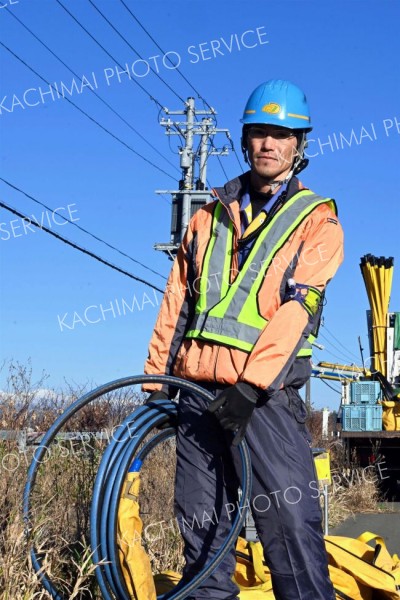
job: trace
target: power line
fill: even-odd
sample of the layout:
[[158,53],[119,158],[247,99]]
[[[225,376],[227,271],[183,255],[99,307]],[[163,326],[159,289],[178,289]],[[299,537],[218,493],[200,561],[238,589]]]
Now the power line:
[[[158,43],[152,36],[149,32],[126,4],[123,0],[119,0],[122,4],[136,22],[148,36],[153,42],[156,46],[163,54],[165,57],[166,53],[165,52]],[[214,110],[203,97],[197,89],[191,83],[185,76],[179,68],[176,68],[176,70],[179,74],[185,81],[193,90],[197,94],[198,98],[202,100],[214,114]],[[168,59],[173,66],[173,62],[168,58]]]
[[[55,0],[67,13],[85,32],[119,67],[123,70],[123,67],[106,49],[80,22],[62,3],[60,0]],[[134,79],[130,79],[128,80],[139,86],[142,90],[149,98],[149,99],[153,101],[162,109],[164,108],[158,100],[148,92],[144,86]]]
[[[135,259],[129,255],[97,236],[66,217],[62,216],[63,219],[76,227],[93,238],[102,243],[108,247],[114,250],[123,256],[138,264],[147,270],[159,276],[164,279],[168,279],[164,275],[152,269],[141,262]],[[2,181],[10,187],[14,189],[41,206],[52,212],[55,210],[44,203],[38,200],[31,195],[6,180],[0,176],[0,180]],[[32,223],[31,219],[29,219],[32,224],[35,225],[35,223]]]
[[244,170],[241,162],[235,148],[234,143],[228,131],[226,134],[231,146],[231,148],[234,153],[237,160],[239,166],[242,172],[243,174],[244,172]]
[[325,324],[323,324],[323,327],[328,334],[339,343],[340,346],[350,355],[351,355],[357,359],[355,360],[359,360],[359,357],[357,356],[352,352],[347,349],[333,333],[327,328]]
[[219,156],[217,156],[218,161],[223,172],[226,180],[227,180],[228,182],[229,178],[226,172],[221,160]]
[[[109,25],[118,35],[131,49],[141,60],[145,60],[140,54],[128,41],[118,30],[102,12],[94,3],[93,0],[87,0],[93,7],[102,17]],[[151,67],[150,68],[151,70],[166,86],[179,100],[186,104],[185,100],[160,76],[158,72]]]
[[[141,28],[161,52],[165,56],[167,54],[141,22],[135,15],[123,0],[120,0],[121,3],[135,21]],[[215,122],[217,121],[214,110],[206,100],[188,79],[179,68],[175,68],[177,72],[192,89],[203,102],[211,111]],[[94,4],[93,0],[88,0],[94,7],[113,28],[118,34],[131,48],[141,58],[142,58],[120,33],[109,21]],[[240,161],[233,142],[228,133],[227,136],[230,142],[231,148],[235,155],[241,171],[243,172],[243,167]],[[223,166],[220,158],[218,155],[218,160],[226,178],[229,179]],[[172,61],[168,58],[169,62],[175,67]],[[185,101],[181,98],[180,98],[183,102]]]
[[[343,350],[334,344],[322,331],[321,332],[322,327],[319,332],[318,336],[320,336],[334,348],[338,351],[338,352],[343,354]],[[350,353],[346,350],[346,354],[343,355],[346,356],[347,354],[347,358],[345,358],[345,361],[354,361],[354,357],[352,357]]]
[[[337,359],[339,359],[341,365],[342,364],[346,364],[346,358],[342,356],[340,356],[336,354],[330,350],[326,348],[325,347],[323,351],[329,354]],[[312,351],[318,352],[318,349],[316,348]],[[351,361],[351,365],[354,365],[354,363],[355,362]],[[320,331],[318,335],[321,335]],[[330,343],[328,339],[328,343]]]
[[336,393],[340,395],[341,395],[341,391],[338,390],[331,385],[327,383],[324,379],[320,378],[316,378],[318,379]]
[[[221,168],[227,181],[229,180],[229,178],[223,165],[219,155],[217,155],[217,158]],[[212,136],[210,139],[210,143],[213,149],[218,150],[215,145]]]
[[[166,157],[153,145],[136,129],[122,116],[89,85],[89,90],[105,105],[116,115],[137,135],[148,145],[171,166],[176,170],[179,171],[173,163]],[[7,13],[15,19],[43,46],[66,68],[82,83],[82,80],[76,72],[70,67],[26,25],[11,11],[6,6]]]
[[[175,178],[159,167],[151,161],[132,148],[132,147],[110,131],[68,98],[64,96],[61,97],[68,102],[104,131],[123,145],[133,153],[162,173],[175,181]],[[36,71],[2,42],[0,40],[0,45],[2,46],[18,60],[51,88],[56,91],[59,96],[58,90]],[[60,0],[56,0],[57,2]]]
[[4,208],[22,219],[30,221],[34,226],[45,231],[59,240],[68,245],[91,257],[105,265],[125,275],[158,291],[164,295],[164,291],[146,280],[136,276],[125,270],[120,268],[90,251],[78,245],[48,228],[43,225],[41,225],[31,222],[28,216],[27,216],[6,204],[0,201],[0,206]]
[[[323,353],[324,352],[325,354],[325,352],[329,354],[337,359],[339,359],[341,365],[346,363],[346,359],[343,359],[343,356],[339,356],[333,352],[328,349],[324,347]],[[316,352],[319,350],[316,348],[315,348],[312,350]]]
[[[91,38],[123,71],[122,66],[80,22],[62,3],[60,0],[55,0],[70,16]],[[137,51],[116,28],[95,4],[92,0],[87,0],[112,28],[143,61],[143,57]],[[165,57],[166,53],[130,9],[123,0],[120,0],[124,7],[163,54]],[[216,122],[215,111],[200,93],[178,68],[176,68],[177,71],[203,102],[212,111],[214,119]],[[150,68],[159,78],[182,102],[186,104],[183,98],[176,93],[169,85],[151,66]],[[157,103],[161,110],[164,108],[144,87],[135,80],[129,80],[138,85],[149,97]],[[240,168],[243,173],[243,168],[241,164],[232,140],[228,135],[233,153],[234,152]],[[219,157],[218,160],[226,178],[229,179]],[[172,62],[168,57],[169,62],[175,67]]]

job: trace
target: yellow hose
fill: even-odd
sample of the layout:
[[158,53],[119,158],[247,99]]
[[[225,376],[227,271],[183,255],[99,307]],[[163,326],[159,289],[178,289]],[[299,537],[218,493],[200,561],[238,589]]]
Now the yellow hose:
[[372,324],[373,368],[379,371],[386,376],[387,370],[387,364],[386,359],[387,353],[386,334],[389,305],[393,274],[393,258],[377,257],[368,254],[361,258],[360,266],[366,288],[371,310]]

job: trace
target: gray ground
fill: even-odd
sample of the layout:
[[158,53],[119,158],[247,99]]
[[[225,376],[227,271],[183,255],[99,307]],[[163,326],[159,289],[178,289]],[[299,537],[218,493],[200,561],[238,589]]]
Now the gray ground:
[[396,553],[400,556],[400,502],[395,503],[386,503],[383,505],[394,512],[387,513],[368,513],[358,514],[353,517],[350,517],[340,525],[329,530],[329,535],[340,535],[348,537],[356,537],[365,531],[369,531],[380,535],[386,542],[388,549],[391,554]]

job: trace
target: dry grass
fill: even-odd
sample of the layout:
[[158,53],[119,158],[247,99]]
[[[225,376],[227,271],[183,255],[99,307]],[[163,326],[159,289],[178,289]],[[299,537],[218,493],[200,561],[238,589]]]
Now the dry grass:
[[[309,419],[308,426],[312,435],[314,447],[326,448],[330,453],[332,484],[329,488],[329,528],[336,527],[349,517],[361,512],[384,512],[388,510],[380,504],[383,499],[379,490],[379,470],[372,468],[365,469],[360,467],[355,454],[348,460],[344,445],[340,439],[331,436],[327,441],[322,435],[322,417],[320,413],[314,412]],[[379,460],[379,447],[371,451]],[[330,431],[334,430],[334,423],[330,422],[329,427]]]
[[158,573],[168,569],[181,572],[184,564],[182,539],[174,516],[173,497],[175,470],[176,461],[175,454],[175,440],[169,440],[160,446],[156,447],[147,460],[142,470],[141,511],[145,534],[143,536],[145,548],[150,557],[154,573]]
[[34,495],[32,516],[33,528],[28,542],[21,512],[23,487],[26,476],[26,467],[23,461],[13,472],[4,470],[0,479],[1,516],[0,527],[0,547],[1,551],[0,572],[0,599],[5,600],[22,600],[33,598],[49,598],[40,585],[33,571],[28,553],[32,543],[44,558],[45,571],[67,597],[78,597],[82,598],[96,597],[85,590],[93,589],[94,578],[87,538],[89,522],[89,504],[95,468],[93,461],[82,458],[74,461],[58,452],[52,454],[48,462],[41,467],[37,480],[37,494]]
[[[0,551],[0,600],[25,600],[33,598],[49,598],[39,585],[27,553],[32,543],[44,557],[45,572],[67,598],[101,598],[98,592],[89,547],[89,524],[91,493],[102,449],[98,447],[91,456],[87,453],[66,455],[59,447],[39,471],[33,499],[33,519],[34,527],[29,542],[25,535],[21,512],[21,505],[24,481],[26,476],[26,466],[23,462],[15,471],[5,471],[0,479]],[[143,536],[144,545],[151,559],[153,572],[169,569],[179,570],[183,565],[181,537],[173,517],[173,486],[175,453],[174,442],[170,441],[155,449],[143,468],[141,496],[141,515],[148,534]],[[14,450],[7,444],[7,455]],[[0,444],[0,449],[4,449],[4,444]]]
[[363,478],[359,469],[358,474],[360,478],[355,480],[347,486],[337,487],[333,487],[329,500],[329,523],[330,527],[335,527],[344,521],[347,517],[354,516],[354,514],[362,512],[380,512],[379,502],[380,498],[376,483],[372,475]]
[[[68,598],[101,598],[97,588],[89,545],[90,505],[93,485],[105,442],[92,440],[83,444],[79,442],[65,442],[53,443],[38,470],[34,494],[32,496],[32,518],[33,528],[29,541],[26,537],[22,517],[22,500],[27,470],[33,456],[34,448],[29,446],[25,452],[21,452],[15,441],[0,441],[0,600],[24,600],[49,597],[38,582],[30,561],[29,548],[34,544],[43,559],[44,571],[56,585],[57,589]],[[68,386],[61,392],[43,391],[46,376],[33,383],[31,367],[12,363],[9,368],[7,389],[0,394],[0,429],[37,433],[44,432],[65,409],[88,389]],[[141,400],[140,394],[128,387],[108,395],[86,407],[71,420],[63,431],[85,431],[112,430]]]

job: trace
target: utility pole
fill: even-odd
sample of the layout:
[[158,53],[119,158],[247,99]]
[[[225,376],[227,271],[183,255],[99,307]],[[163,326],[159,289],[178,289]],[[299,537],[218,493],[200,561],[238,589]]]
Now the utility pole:
[[[188,97],[184,110],[171,111],[166,108],[163,109],[167,116],[161,119],[160,124],[165,127],[167,135],[179,135],[184,139],[184,145],[179,150],[182,175],[178,190],[155,190],[159,194],[171,194],[172,198],[171,233],[170,241],[166,243],[157,243],[153,247],[168,254],[170,258],[174,257],[185,233],[190,220],[194,213],[203,205],[212,200],[212,192],[207,186],[207,160],[210,155],[228,155],[228,146],[224,146],[222,150],[212,149],[212,143],[208,141],[217,133],[225,133],[229,140],[229,130],[215,127],[214,116],[218,113],[212,108],[208,110],[196,110],[194,97]],[[170,118],[176,115],[185,115],[185,121],[176,121]],[[195,136],[200,136],[200,142],[196,150]],[[201,122],[196,120],[196,116],[203,116]]]
[[311,417],[312,412],[311,397],[311,379],[308,379],[305,386],[305,403],[307,411],[307,415]]

